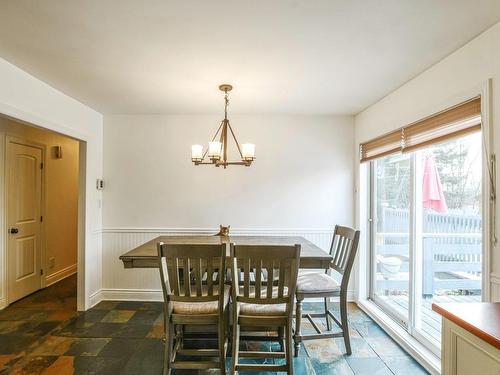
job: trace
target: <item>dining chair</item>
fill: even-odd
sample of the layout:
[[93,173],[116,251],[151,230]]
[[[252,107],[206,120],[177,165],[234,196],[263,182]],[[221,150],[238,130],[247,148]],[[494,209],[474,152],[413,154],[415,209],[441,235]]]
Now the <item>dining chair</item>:
[[[305,340],[328,338],[343,337],[347,354],[351,356],[351,350],[348,325],[347,310],[347,289],[350,275],[358,247],[360,232],[351,228],[336,225],[330,249],[330,254],[332,258],[329,268],[326,269],[324,273],[315,272],[302,274],[298,276],[296,295],[296,324],[294,337],[295,347],[295,356],[298,356],[300,348],[300,343]],[[303,300],[309,298],[324,298],[324,313],[311,313],[303,314],[302,311]],[[340,297],[340,321],[335,317],[333,313],[329,308],[329,299],[332,297]],[[317,333],[312,334],[302,334],[301,329],[301,323],[303,318],[307,318]],[[313,318],[325,318],[327,331],[323,331],[319,328]],[[330,317],[341,330],[340,332],[331,332]],[[342,276],[340,283],[333,277],[329,274],[332,269]]]
[[[219,368],[222,374],[225,374],[225,360],[227,348],[227,334],[229,310],[230,285],[225,285],[226,245],[174,245],[158,243],[158,254],[160,261],[160,276],[164,300],[164,324],[165,342],[163,374],[170,374],[172,369],[202,369]],[[184,325],[210,325],[217,326],[218,338],[218,349],[188,349],[184,347]],[[204,357],[216,357],[219,361],[207,361]],[[199,360],[179,359],[183,356],[193,357]]]
[[[232,335],[232,375],[240,371],[285,371],[289,374],[293,374],[292,357],[293,344],[292,331],[292,323],[295,291],[296,287],[300,253],[300,245],[288,246],[253,246],[237,244],[231,247],[232,315],[233,328]],[[240,351],[240,334],[242,330],[261,331],[275,331],[279,334],[275,337],[282,349],[276,352],[258,351]],[[240,363],[239,358],[285,358],[285,364],[256,364]]]

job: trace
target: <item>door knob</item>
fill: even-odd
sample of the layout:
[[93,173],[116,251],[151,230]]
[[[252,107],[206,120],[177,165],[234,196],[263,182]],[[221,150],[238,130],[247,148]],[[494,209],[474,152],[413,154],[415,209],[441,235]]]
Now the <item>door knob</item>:
[[19,229],[14,227],[10,229],[10,233],[13,234],[17,234],[19,231]]

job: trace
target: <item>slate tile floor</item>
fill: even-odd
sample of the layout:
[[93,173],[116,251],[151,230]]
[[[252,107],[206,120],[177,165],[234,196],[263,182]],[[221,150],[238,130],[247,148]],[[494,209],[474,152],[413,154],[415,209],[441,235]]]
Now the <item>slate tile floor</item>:
[[[158,303],[104,301],[85,313],[76,313],[76,277],[73,276],[15,303],[0,313],[0,374],[41,374],[45,375],[86,374],[161,374],[163,349],[161,340],[162,330],[162,305]],[[313,374],[320,375],[339,374],[374,375],[397,374],[425,374],[426,372],[378,327],[375,323],[353,304],[349,306],[353,352],[352,356],[343,356],[344,346],[342,339],[308,341],[301,350],[301,355],[294,359],[295,374]],[[242,344],[253,348],[257,346],[265,350],[276,350],[277,344],[251,342]],[[320,304],[308,304],[309,309],[319,308]],[[215,342],[203,342],[203,346],[215,345]],[[197,374],[198,372],[183,371],[182,374]],[[217,369],[206,373],[217,374]],[[312,329],[306,325],[305,330]]]

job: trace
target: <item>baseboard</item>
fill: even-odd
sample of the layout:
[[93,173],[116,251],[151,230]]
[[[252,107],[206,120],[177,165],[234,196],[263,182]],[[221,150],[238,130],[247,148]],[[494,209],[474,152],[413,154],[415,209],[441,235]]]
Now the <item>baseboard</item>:
[[132,301],[155,302],[163,302],[163,295],[161,290],[151,289],[101,289],[95,293],[90,296],[90,302],[91,308],[97,304],[102,301],[108,300],[115,301]]
[[77,264],[74,264],[67,267],[53,273],[45,277],[45,286],[47,287],[56,283],[67,277],[71,276],[77,272]]
[[98,290],[98,291],[94,293],[89,296],[89,309],[93,307],[103,300],[102,298],[101,291],[102,290]]

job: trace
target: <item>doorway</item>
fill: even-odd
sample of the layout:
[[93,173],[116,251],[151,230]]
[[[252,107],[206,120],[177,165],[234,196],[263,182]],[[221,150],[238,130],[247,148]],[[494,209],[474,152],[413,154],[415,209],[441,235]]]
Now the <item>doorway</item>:
[[31,143],[25,140],[7,137],[6,142],[6,190],[7,224],[8,228],[7,255],[8,262],[7,275],[9,302],[13,302],[34,292],[41,288],[43,270],[41,266],[42,204],[42,189],[43,147]]
[[5,223],[6,231],[4,272],[6,283],[6,292],[5,305],[11,304],[37,291],[61,282],[71,276],[76,279],[80,236],[79,219],[81,214],[80,189],[80,151],[81,145],[79,141],[52,131],[42,129],[5,117],[0,117],[0,142],[5,151],[5,158],[0,175],[4,177],[2,185],[5,190]]

